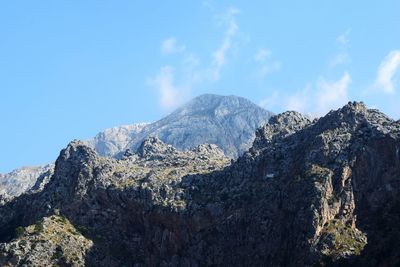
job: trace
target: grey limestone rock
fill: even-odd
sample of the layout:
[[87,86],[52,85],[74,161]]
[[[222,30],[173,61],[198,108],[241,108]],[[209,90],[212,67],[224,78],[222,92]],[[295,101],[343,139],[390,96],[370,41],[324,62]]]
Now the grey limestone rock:
[[144,139],[150,136],[155,136],[164,142],[171,145],[180,150],[188,150],[205,143],[214,144],[221,148],[228,157],[236,158],[250,148],[255,136],[254,134],[256,129],[266,123],[273,114],[254,104],[248,100],[237,96],[223,96],[207,94],[197,97],[185,105],[164,118],[154,123],[117,127],[110,129],[98,134],[95,138],[86,142],[91,147],[95,149],[100,155],[110,156],[118,155],[128,149],[136,151],[142,143]]
[[6,199],[11,199],[18,196],[32,188],[35,184],[39,176],[47,172],[51,172],[55,165],[51,164],[43,166],[35,167],[23,167],[6,174],[0,174],[0,194]]
[[[76,250],[78,263],[88,266],[327,266],[398,266],[400,262],[399,246],[400,242],[400,181],[400,128],[398,123],[376,110],[369,109],[361,103],[352,102],[312,122],[300,114],[291,112],[281,114],[271,119],[267,125],[258,131],[254,147],[234,161],[227,157],[214,145],[202,145],[189,150],[175,149],[154,136],[143,140],[138,151],[126,153],[121,159],[102,157],[79,140],[72,142],[61,152],[50,180],[41,191],[20,196],[0,206],[0,262],[22,267],[21,259],[30,259],[33,266],[40,266],[39,258],[48,259],[49,252],[60,251],[67,256],[64,262],[69,262],[68,249]],[[55,226],[61,236],[69,236],[69,229],[79,229],[83,237],[63,239],[58,248],[51,245],[55,234],[39,235],[47,249],[26,250],[19,245],[24,241],[30,245],[36,236],[14,233],[14,229],[28,231],[37,221],[64,216],[69,223]]]

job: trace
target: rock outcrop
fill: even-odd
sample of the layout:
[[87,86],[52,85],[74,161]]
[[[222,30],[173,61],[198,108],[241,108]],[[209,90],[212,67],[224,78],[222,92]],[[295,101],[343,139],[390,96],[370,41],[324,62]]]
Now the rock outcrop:
[[141,132],[144,128],[151,123],[135,123],[137,124],[118,126],[106,129],[98,134],[93,138],[86,141],[85,140],[85,144],[94,149],[99,155],[106,156],[113,156],[125,150],[127,146],[135,136]]
[[3,196],[3,201],[11,199],[18,196],[32,188],[35,184],[40,176],[44,176],[39,179],[43,180],[45,176],[47,177],[51,176],[54,166],[53,164],[43,166],[35,167],[25,167],[17,169],[9,173],[5,174],[0,174],[0,196]]
[[[202,145],[187,151],[180,151],[154,137],[144,140],[137,152],[128,151],[118,160],[99,156],[82,142],[75,141],[62,151],[56,163],[55,172],[43,189],[31,194],[26,194],[0,206],[0,262],[20,266],[28,259],[31,265],[40,266],[40,258],[48,259],[50,254],[66,255],[56,262],[70,263],[72,252],[77,255],[76,266],[325,266],[398,266],[400,262],[400,227],[398,223],[400,218],[400,124],[376,110],[367,109],[362,103],[351,102],[339,110],[332,111],[320,119],[311,121],[297,113],[287,112],[271,118],[267,124],[258,130],[253,148],[235,161],[225,157],[220,149],[212,145]],[[29,251],[19,245],[24,241],[31,244],[36,237],[28,230],[39,221],[52,220],[63,238],[76,230],[62,231],[57,217],[69,222],[64,229],[77,229],[82,236],[66,238],[57,243],[59,247],[52,246],[52,235],[40,235],[44,249]]]
[[7,244],[0,244],[0,253],[9,255],[7,258],[3,257],[0,260],[0,265],[5,266],[83,266],[85,262],[85,254],[92,246],[93,242],[85,238],[80,231],[73,226],[65,217],[53,215],[49,217],[45,217],[34,224],[27,227],[20,227],[16,229],[17,239]]
[[[139,123],[114,127],[99,133],[93,138],[83,143],[95,150],[99,155],[120,158],[126,153],[130,153],[137,150],[144,140],[148,137],[156,137],[180,150],[190,150],[201,144],[208,143],[218,145],[228,157],[236,158],[249,149],[255,137],[254,133],[257,128],[267,122],[272,113],[261,108],[244,98],[233,96],[203,95],[198,97],[168,116],[154,123]],[[0,204],[30,190],[37,182],[43,186],[51,174],[54,164],[37,167],[27,167],[15,170],[7,174],[0,174]]]

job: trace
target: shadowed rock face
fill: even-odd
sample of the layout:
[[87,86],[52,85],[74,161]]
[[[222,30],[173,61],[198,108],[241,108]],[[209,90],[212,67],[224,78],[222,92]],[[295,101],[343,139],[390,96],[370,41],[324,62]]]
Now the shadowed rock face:
[[[78,255],[80,265],[95,266],[308,266],[318,265],[395,266],[400,264],[399,192],[400,188],[400,125],[376,110],[370,110],[360,103],[351,103],[313,122],[294,112],[284,113],[270,119],[269,123],[259,129],[252,149],[234,162],[223,156],[222,151],[213,145],[203,145],[189,151],[179,151],[155,138],[146,139],[137,153],[127,153],[119,160],[101,157],[81,142],[72,142],[60,155],[56,163],[55,172],[43,190],[29,195],[24,195],[0,207],[0,239],[0,264],[21,265],[29,260],[28,265],[41,265],[34,259],[39,259],[43,250],[28,250],[18,244],[23,240],[31,246],[38,239],[35,234],[17,236],[12,232],[18,225],[27,230],[43,218],[47,222],[44,232],[49,233],[47,227],[54,225],[61,236],[70,236],[52,216],[66,217],[66,229],[81,229],[82,238],[64,238],[59,248],[51,247],[47,235],[39,234],[45,248],[68,262],[72,254]],[[53,265],[63,261],[50,258],[44,255]]]

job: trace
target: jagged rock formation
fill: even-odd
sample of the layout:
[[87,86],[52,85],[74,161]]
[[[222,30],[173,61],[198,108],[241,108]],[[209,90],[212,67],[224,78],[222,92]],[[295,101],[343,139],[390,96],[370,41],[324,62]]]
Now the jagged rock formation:
[[[218,145],[230,157],[235,158],[249,149],[254,139],[254,133],[256,129],[267,122],[272,113],[261,108],[244,98],[233,96],[200,95],[186,105],[156,123],[140,123],[115,127],[104,130],[91,139],[83,142],[88,146],[92,148],[101,156],[112,156],[121,157],[127,150],[136,151],[146,137],[157,136],[166,143],[173,145],[177,149],[183,150],[192,149],[201,144],[209,143]],[[29,190],[38,180],[43,180],[42,175],[49,177],[48,171],[53,168],[52,164],[47,166],[20,168],[8,174],[0,174],[0,199],[0,203],[11,199]]]
[[119,126],[107,129],[99,133],[92,139],[85,141],[85,144],[92,148],[100,155],[107,156],[111,156],[115,155],[120,152],[125,150],[128,144],[134,137],[136,135],[142,131],[150,123],[138,123],[136,124]]
[[254,104],[248,100],[237,96],[223,96],[207,94],[196,98],[166,117],[154,123],[148,124],[138,124],[121,127],[115,127],[98,134],[94,139],[87,141],[88,145],[96,150],[100,155],[107,156],[113,156],[128,149],[135,151],[141,144],[145,138],[152,136],[156,136],[166,143],[172,145],[176,148],[182,150],[191,149],[201,144],[208,143],[218,145],[225,153],[229,157],[236,158],[250,148],[255,136],[254,134],[256,129],[266,123],[273,114]]
[[[81,142],[73,142],[62,151],[57,161],[54,174],[42,191],[21,196],[0,207],[0,256],[0,261],[21,266],[26,259],[31,260],[31,265],[40,265],[39,259],[44,250],[22,253],[18,244],[28,236],[16,235],[14,231],[55,215],[65,217],[75,229],[79,229],[87,241],[80,251],[86,266],[311,266],[317,265],[394,266],[400,265],[400,227],[398,223],[400,218],[400,125],[376,110],[370,110],[360,103],[351,103],[312,122],[297,113],[291,112],[278,115],[257,131],[254,147],[232,164],[215,146],[204,145],[190,151],[179,151],[155,138],[145,140],[136,154],[128,150],[119,160],[101,157]],[[62,258],[68,247],[78,248],[79,241],[72,239],[73,245],[61,243],[58,256]]]
[[33,167],[25,167],[18,169],[6,174],[0,174],[0,196],[2,196],[3,200],[9,200],[15,197],[20,195],[33,187],[40,176],[50,176],[53,169],[54,165],[50,164],[45,166]]
[[25,228],[21,227],[16,229],[18,238],[7,244],[0,244],[0,253],[12,255],[13,256],[5,258],[3,256],[0,260],[0,266],[13,266],[17,265],[32,266],[83,266],[85,262],[85,256],[88,250],[93,246],[93,242],[85,238],[80,231],[73,226],[65,217],[53,215],[44,218],[36,223]]

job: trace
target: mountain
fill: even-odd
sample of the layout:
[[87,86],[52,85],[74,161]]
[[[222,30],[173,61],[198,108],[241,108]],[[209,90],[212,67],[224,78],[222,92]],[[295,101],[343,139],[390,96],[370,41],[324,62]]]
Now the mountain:
[[267,124],[257,130],[254,144],[251,149],[235,161],[229,160],[215,145],[201,145],[189,151],[180,151],[154,137],[146,138],[135,152],[127,151],[118,159],[99,157],[95,151],[79,141],[72,142],[60,153],[50,180],[42,190],[23,195],[0,206],[0,265],[23,266],[57,265],[64,266],[318,266],[400,266],[400,260],[400,149],[400,124],[376,110],[366,108],[362,103],[351,102],[343,107],[313,121],[296,112],[286,112],[272,117]]
[[30,189],[34,186],[38,178],[43,174],[51,171],[55,167],[51,164],[48,165],[35,167],[23,167],[6,174],[0,174],[0,195],[5,199],[9,199],[13,197],[18,196]]
[[99,133],[93,138],[85,142],[88,146],[93,148],[99,155],[108,156],[112,156],[124,150],[132,139],[146,127],[150,123],[138,123],[136,124],[119,126],[115,127],[109,128]]
[[[93,138],[84,142],[88,146],[94,149],[101,156],[120,156],[127,149],[136,150],[146,137],[157,136],[163,141],[181,150],[191,149],[201,144],[209,143],[218,145],[229,157],[236,158],[250,148],[255,136],[254,132],[260,126],[266,123],[272,114],[248,100],[237,96],[223,96],[207,94],[196,98],[166,117],[154,123],[141,123],[119,126],[107,129],[99,133]],[[49,170],[50,166],[20,168],[8,174],[0,174],[0,196],[7,199],[18,196],[32,187],[35,183],[38,177]]]
[[113,156],[128,149],[135,151],[140,145],[144,139],[150,136],[156,136],[166,143],[172,145],[178,149],[183,150],[190,149],[204,143],[216,144],[224,151],[226,155],[232,158],[236,158],[250,148],[255,136],[254,134],[256,129],[266,123],[273,114],[256,105],[247,99],[235,96],[223,96],[207,94],[195,98],[191,101],[171,114],[160,120],[154,123],[115,127],[98,134],[94,139],[88,141],[87,144],[96,150],[100,155],[109,156]]

